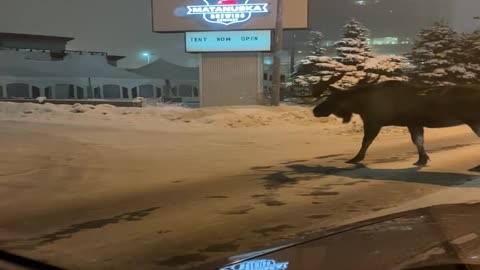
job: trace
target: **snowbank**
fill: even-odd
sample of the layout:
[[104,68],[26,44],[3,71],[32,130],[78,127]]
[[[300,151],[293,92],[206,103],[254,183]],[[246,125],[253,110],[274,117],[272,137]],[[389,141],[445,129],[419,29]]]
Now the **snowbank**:
[[[341,124],[341,120],[335,117],[321,118],[315,118],[312,114],[312,108],[307,106],[285,105],[278,107],[252,106],[238,106],[192,109],[171,105],[167,105],[156,107],[134,108],[122,108],[109,105],[56,105],[48,103],[43,104],[0,102],[0,120],[9,121],[24,121],[42,123],[75,124],[93,126],[110,126],[122,128],[145,129],[162,129],[209,128],[254,128],[271,127],[286,128],[315,127],[327,132],[332,131],[337,134],[350,134],[363,132],[361,120],[357,118],[347,125]],[[386,130],[387,133],[393,130]]]

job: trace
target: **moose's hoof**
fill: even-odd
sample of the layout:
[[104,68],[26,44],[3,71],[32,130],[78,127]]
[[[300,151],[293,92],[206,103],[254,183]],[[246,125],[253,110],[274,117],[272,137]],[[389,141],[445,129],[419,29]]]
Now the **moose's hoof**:
[[357,164],[361,162],[362,160],[363,162],[363,158],[357,157],[356,157],[352,159],[347,161],[346,163],[351,164]]
[[429,160],[430,160],[429,157],[423,157],[421,158],[415,163],[412,165],[419,166],[425,166],[427,165]]

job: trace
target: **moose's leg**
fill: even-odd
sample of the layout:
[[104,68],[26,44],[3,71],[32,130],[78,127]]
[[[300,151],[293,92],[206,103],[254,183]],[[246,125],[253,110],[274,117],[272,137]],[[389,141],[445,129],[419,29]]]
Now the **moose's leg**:
[[419,160],[413,165],[422,166],[423,166],[427,164],[430,159],[425,150],[424,145],[424,128],[420,126],[412,126],[408,127],[413,142],[416,146],[418,151],[419,156]]
[[347,162],[347,163],[354,164],[358,163],[364,160],[367,151],[370,146],[374,140],[378,135],[382,127],[378,125],[365,123],[364,126],[364,136],[361,149],[355,157]]

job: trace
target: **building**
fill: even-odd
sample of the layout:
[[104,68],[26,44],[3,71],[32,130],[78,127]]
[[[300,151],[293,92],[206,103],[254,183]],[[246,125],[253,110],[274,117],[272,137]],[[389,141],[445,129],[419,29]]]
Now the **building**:
[[[117,67],[117,62],[125,57],[112,55],[102,52],[71,51],[66,49],[67,43],[74,38],[10,33],[0,33],[0,98],[17,99],[44,97],[51,99],[132,99],[138,97],[143,97],[147,99],[160,99],[169,98],[179,102],[183,102],[182,95],[187,96],[187,102],[194,102],[199,93],[194,91],[195,82],[181,80],[177,77],[172,77],[171,81],[162,78],[162,74],[168,69],[173,70],[172,65],[164,62],[159,62],[152,66],[169,66],[154,74],[157,76],[148,76],[148,71],[142,76],[142,71],[149,70],[149,68],[137,70],[139,72],[131,72]],[[186,91],[187,84],[189,85],[191,91]],[[179,70],[180,75],[184,70]]]
[[312,9],[317,10],[318,12],[315,20],[311,20],[311,28],[321,30],[327,39],[337,40],[341,34],[341,30],[346,21],[354,17],[371,30],[370,37],[397,37],[401,39],[415,37],[420,29],[430,25],[434,22],[440,20],[446,21],[451,23],[454,15],[454,8],[458,0],[404,0],[400,1],[396,0],[336,0],[329,3],[326,1],[312,1]]
[[[320,0],[311,2],[310,10],[315,10],[315,16],[310,19],[310,28],[323,32],[325,39],[324,45],[328,48],[327,55],[335,55],[334,45],[341,37],[343,33],[342,29],[346,22],[353,17],[363,23],[370,31],[371,44],[375,53],[399,55],[409,52],[419,31],[423,28],[431,25],[436,21],[442,20],[450,23],[455,26],[461,24],[461,19],[460,10],[465,9],[465,1],[473,2],[478,0],[420,0],[338,0],[332,1]],[[308,54],[303,43],[308,39],[308,31],[297,31],[285,34],[285,49],[301,56]],[[474,24],[473,15],[467,18]]]
[[175,98],[181,98],[183,103],[199,103],[199,67],[185,67],[176,65],[168,62],[162,59],[158,59],[150,64],[130,71],[136,74],[147,77],[161,79],[166,81],[170,88],[170,96]]

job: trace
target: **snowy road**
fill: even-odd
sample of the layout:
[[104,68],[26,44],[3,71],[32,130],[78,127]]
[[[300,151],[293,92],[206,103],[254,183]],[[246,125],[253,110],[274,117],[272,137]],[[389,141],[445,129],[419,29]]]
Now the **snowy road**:
[[404,132],[383,134],[373,146],[363,167],[344,164],[358,149],[361,135],[345,135],[325,134],[321,129],[308,127],[293,129],[270,127],[255,129],[233,129],[150,131],[48,124],[38,124],[2,121],[0,133],[0,196],[0,247],[21,254],[71,269],[179,269],[190,264],[196,265],[265,247],[312,232],[366,218],[433,204],[480,200],[480,174],[471,169],[480,165],[480,141],[465,127],[427,131],[427,146],[432,158],[431,166],[420,169],[411,165],[416,159],[415,149]]

